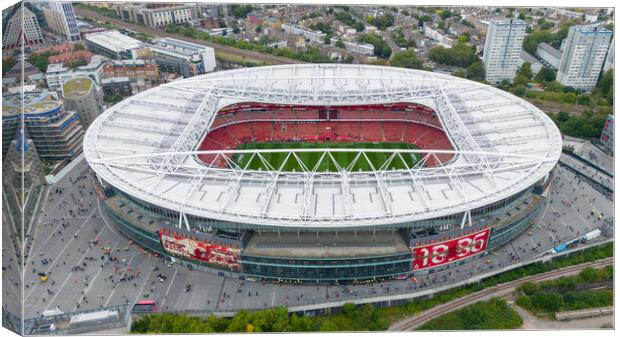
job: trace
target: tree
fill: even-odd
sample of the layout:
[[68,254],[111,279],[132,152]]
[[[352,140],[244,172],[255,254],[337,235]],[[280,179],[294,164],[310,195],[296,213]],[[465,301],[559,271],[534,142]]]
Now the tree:
[[255,32],[258,33],[262,32],[262,28],[264,28],[260,25],[259,25],[255,28]]
[[475,53],[475,48],[463,43],[459,43],[451,48],[446,48],[440,45],[431,48],[428,53],[429,58],[434,61],[440,63],[455,66],[466,67],[481,60]]
[[235,4],[231,5],[231,13],[237,18],[243,18],[247,17],[247,13],[248,14],[254,10],[254,7],[251,5],[240,5]]
[[10,56],[7,56],[9,57],[3,59],[2,66],[2,73],[3,75],[7,72],[16,64],[16,60],[14,57]]
[[531,63],[527,62],[524,62],[519,70],[518,75],[518,76],[522,76],[529,80],[532,78],[533,74],[533,73],[531,69]]
[[374,45],[374,55],[379,57],[386,58],[391,55],[391,49],[388,44],[384,41],[382,37],[373,33],[369,33],[371,34],[366,34],[361,36],[360,41]]
[[556,71],[552,68],[548,67],[544,67],[535,75],[534,80],[540,82],[549,82],[555,80],[556,76]]
[[467,78],[473,80],[483,80],[485,77],[485,69],[484,65],[481,60],[477,62],[472,64],[467,68]]
[[74,51],[78,51],[85,50],[85,46],[81,43],[76,43],[74,46]]
[[514,94],[519,97],[523,97],[526,93],[526,87],[523,85],[519,85],[514,88],[513,93]]
[[393,26],[394,22],[394,18],[392,14],[387,13],[387,14],[375,16],[376,17],[368,17],[368,23],[373,25],[377,27],[379,30],[383,31],[388,27]]
[[516,86],[517,85],[521,85],[525,86],[529,83],[529,79],[526,76],[522,75],[518,74],[514,80],[513,84]]
[[233,28],[233,33],[236,34],[240,33],[240,28],[236,27]]
[[596,85],[597,88],[600,89],[602,94],[607,98],[609,102],[612,102],[613,98],[613,84],[614,80],[613,75],[613,69],[609,69],[599,80]]
[[540,309],[545,312],[553,313],[557,311],[561,308],[563,304],[563,300],[562,296],[556,293],[550,292],[541,291],[536,293],[531,297],[532,303],[535,307]]
[[422,69],[423,65],[423,61],[419,59],[414,50],[405,50],[407,51],[396,52],[392,57],[390,61],[390,65],[396,67],[406,68],[413,69]]
[[40,53],[32,53],[27,61],[36,67],[41,71],[45,73],[47,69],[48,63],[49,65],[48,58],[51,54],[51,52],[47,51],[48,52]]
[[343,41],[339,40],[338,39],[335,43],[335,46],[341,48],[345,48],[345,45]]

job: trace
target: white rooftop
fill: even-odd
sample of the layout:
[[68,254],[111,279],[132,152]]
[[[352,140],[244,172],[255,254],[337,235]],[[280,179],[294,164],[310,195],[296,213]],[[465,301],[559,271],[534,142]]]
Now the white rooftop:
[[[449,215],[477,208],[501,200],[530,186],[546,176],[559,159],[562,143],[560,132],[545,114],[524,100],[490,86],[447,75],[399,68],[359,65],[306,64],[242,69],[213,73],[161,85],[120,102],[102,114],[89,128],[84,139],[84,156],[100,178],[126,193],[150,203],[186,214],[254,225],[298,227],[358,227],[407,222]],[[338,105],[405,102],[416,102],[435,109],[446,133],[453,143],[455,159],[436,167],[412,167],[406,170],[389,171],[377,168],[371,172],[281,172],[249,171],[238,167],[227,169],[206,166],[196,158],[196,150],[219,108],[243,101],[295,104]],[[392,150],[417,152],[426,159],[442,152],[438,150]],[[285,150],[247,150],[258,155],[265,152],[289,151]],[[219,157],[236,151],[211,151]]]
[[86,40],[99,45],[113,51],[118,52],[140,48],[143,44],[141,41],[128,36],[123,34],[116,30],[107,31],[89,34],[85,36]]

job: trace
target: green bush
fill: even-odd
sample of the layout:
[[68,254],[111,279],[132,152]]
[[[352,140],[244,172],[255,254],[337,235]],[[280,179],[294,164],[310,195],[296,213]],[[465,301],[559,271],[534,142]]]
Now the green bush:
[[418,330],[473,330],[496,329],[513,329],[521,326],[523,322],[522,318],[501,299],[495,298],[488,301],[479,302],[438,317],[422,325]]

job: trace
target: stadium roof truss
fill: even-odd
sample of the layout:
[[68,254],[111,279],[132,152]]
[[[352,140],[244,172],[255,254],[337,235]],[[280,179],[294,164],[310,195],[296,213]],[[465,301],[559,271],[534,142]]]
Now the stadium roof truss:
[[[492,87],[441,74],[395,68],[355,65],[317,65],[309,64],[240,69],[210,74],[165,84],[122,101],[105,112],[89,128],[84,141],[85,156],[100,178],[126,193],[150,203],[179,212],[179,224],[188,225],[186,214],[257,226],[319,228],[359,227],[408,222],[461,213],[501,200],[528,187],[545,177],[558,160],[561,152],[561,136],[554,124],[544,113],[525,101]],[[339,105],[415,102],[434,108],[454,150],[412,149],[265,149],[200,151],[196,150],[220,108],[239,102],[257,102],[332,106]],[[389,153],[388,161],[376,168],[367,155],[374,152]],[[302,152],[317,152],[321,155],[314,167],[308,167],[300,157]],[[281,167],[272,167],[266,156],[273,153],[286,153]],[[355,153],[354,159],[347,165],[338,162],[333,155],[339,152]],[[318,171],[324,161],[329,161],[338,169],[333,172]],[[290,172],[283,169],[287,161],[296,162],[301,171]],[[266,170],[250,170],[248,164],[258,159]],[[363,172],[352,170],[358,162],[363,162],[372,170]],[[234,159],[239,154],[252,156],[245,165]],[[206,165],[197,159],[197,155],[209,155],[212,165]],[[404,156],[417,155],[420,159],[410,166]],[[389,169],[394,161],[401,162],[406,169]],[[453,155],[447,163],[439,160],[440,155]],[[227,162],[226,169],[213,165],[220,160]],[[435,162],[436,166],[426,166],[429,161]]]

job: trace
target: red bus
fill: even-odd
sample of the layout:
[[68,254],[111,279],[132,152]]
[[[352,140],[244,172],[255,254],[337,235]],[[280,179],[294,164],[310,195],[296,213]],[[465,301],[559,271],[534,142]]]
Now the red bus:
[[134,306],[132,310],[132,312],[153,312],[157,311],[157,309],[155,301],[151,300],[139,300]]

